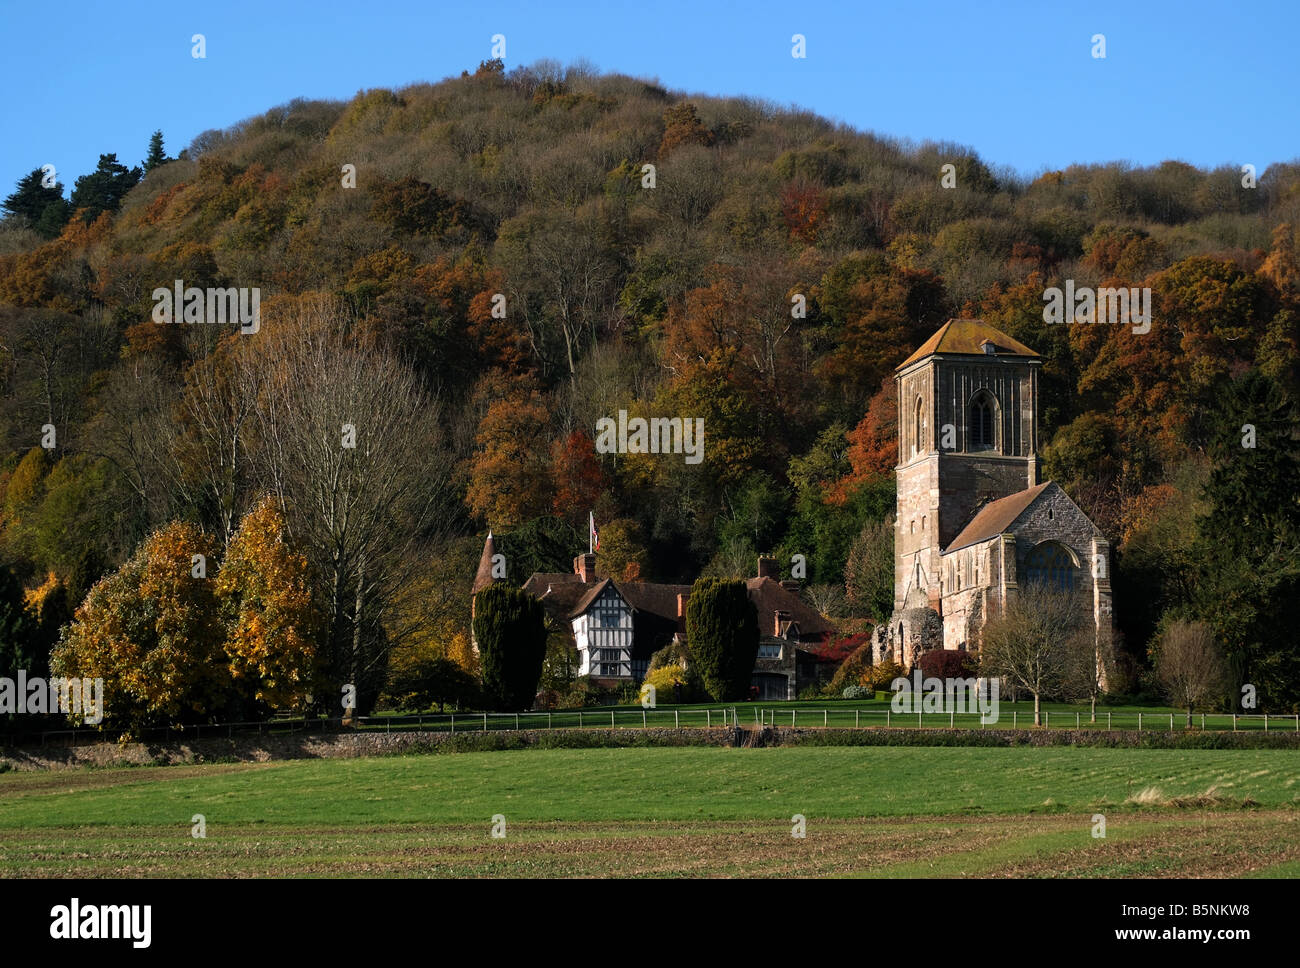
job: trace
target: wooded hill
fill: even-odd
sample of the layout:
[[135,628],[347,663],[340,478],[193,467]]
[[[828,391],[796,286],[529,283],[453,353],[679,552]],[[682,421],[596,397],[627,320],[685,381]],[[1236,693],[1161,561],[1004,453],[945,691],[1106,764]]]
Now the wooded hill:
[[[0,553],[48,649],[98,577],[117,571],[157,529],[178,521],[211,539],[216,563],[263,495],[277,499],[256,521],[301,553],[322,662],[360,654],[378,692],[393,654],[467,656],[468,590],[484,531],[495,529],[515,582],[536,570],[563,570],[584,543],[588,509],[601,527],[601,573],[673,581],[751,573],[758,552],[807,556],[809,595],[851,631],[881,619],[890,606],[895,410],[891,370],[950,316],[979,317],[1043,354],[1040,413],[1045,469],[1113,539],[1119,628],[1139,667],[1162,622],[1184,615],[1205,618],[1274,703],[1300,700],[1300,667],[1282,605],[1299,597],[1295,399],[1300,348],[1300,164],[1271,165],[1252,183],[1237,162],[1208,172],[1173,160],[1151,168],[1089,164],[1022,179],[953,144],[902,144],[759,101],[686,96],[647,81],[546,64],[506,72],[496,61],[440,83],[362,92],[347,103],[296,101],[195,141],[173,161],[155,144],[142,173],[107,157],[65,200],[28,177],[9,198],[0,234]],[[596,420],[618,414],[705,418],[705,459],[696,467],[673,455],[597,455],[592,442]],[[262,332],[241,337],[234,327],[154,324],[152,291],[181,279],[186,286],[261,288]],[[1080,286],[1150,286],[1153,327],[1044,324],[1043,291],[1068,279]],[[308,455],[353,423],[359,450],[319,461]],[[269,577],[228,608],[273,598]],[[1256,446],[1242,447],[1243,423],[1255,427]]]

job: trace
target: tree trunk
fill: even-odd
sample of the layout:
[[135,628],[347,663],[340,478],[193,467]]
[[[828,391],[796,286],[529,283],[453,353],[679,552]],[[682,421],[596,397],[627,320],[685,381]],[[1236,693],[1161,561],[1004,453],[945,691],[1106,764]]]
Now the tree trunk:
[[1096,722],[1096,695],[1091,696],[1091,722],[1094,723]]
[[1192,721],[1193,711],[1192,706],[1188,705],[1186,712],[1186,728],[1190,729],[1192,726]]

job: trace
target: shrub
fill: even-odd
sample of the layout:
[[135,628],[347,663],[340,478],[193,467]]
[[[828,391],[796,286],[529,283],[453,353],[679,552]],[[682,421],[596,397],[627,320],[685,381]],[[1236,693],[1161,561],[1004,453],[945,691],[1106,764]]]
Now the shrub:
[[869,640],[861,645],[845,659],[836,671],[829,684],[829,691],[833,694],[840,694],[842,690],[852,685],[859,685],[863,676],[870,673],[871,665],[871,644]]
[[874,689],[858,685],[854,685],[844,689],[841,697],[847,700],[870,699],[874,699]]
[[868,669],[860,684],[878,691],[891,692],[891,684],[893,680],[904,675],[905,669],[891,657],[888,657],[879,664]]
[[688,689],[686,671],[679,665],[666,665],[653,670],[646,677],[645,684],[651,685],[655,690],[655,703],[684,701]]
[[919,665],[923,676],[944,679],[976,677],[978,673],[969,653],[960,651],[943,649],[935,649],[925,653],[920,657]]

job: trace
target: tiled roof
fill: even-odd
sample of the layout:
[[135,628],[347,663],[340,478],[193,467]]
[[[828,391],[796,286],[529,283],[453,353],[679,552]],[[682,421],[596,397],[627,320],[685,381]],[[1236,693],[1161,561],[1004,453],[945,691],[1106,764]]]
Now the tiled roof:
[[[612,584],[623,598],[635,609],[676,622],[678,617],[677,602],[679,595],[690,595],[693,585],[638,582],[619,582],[606,579],[585,584],[575,573],[534,573],[524,585],[524,590],[540,598],[553,615],[574,619],[587,610],[607,584]],[[796,624],[802,637],[815,637],[832,632],[833,628],[819,612],[772,578],[753,578],[746,581],[748,594],[758,613],[760,632],[766,635],[773,627],[773,615],[778,610],[787,612]]]
[[985,504],[942,553],[947,554],[959,549],[988,539],[1008,531],[1015,520],[1053,483],[1049,481]]
[[476,594],[484,588],[493,583],[492,572],[492,560],[495,553],[495,543],[490,531],[485,541],[484,547],[472,587],[472,593]]
[[746,583],[750,598],[754,603],[758,612],[761,634],[769,634],[773,627],[773,615],[777,610],[787,612],[798,625],[801,637],[817,636],[832,632],[833,628],[818,611],[805,603],[797,594],[782,587],[780,583],[770,578],[751,578]]
[[988,341],[994,345],[994,356],[1020,356],[1038,358],[1039,354],[1028,347],[980,320],[949,320],[895,370],[900,370],[927,356],[938,353],[984,355],[983,342]]

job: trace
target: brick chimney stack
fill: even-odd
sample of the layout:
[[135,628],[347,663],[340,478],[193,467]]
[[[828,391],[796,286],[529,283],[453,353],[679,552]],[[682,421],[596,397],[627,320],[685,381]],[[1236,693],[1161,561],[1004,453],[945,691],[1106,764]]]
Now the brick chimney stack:
[[774,615],[774,626],[773,635],[776,637],[781,637],[783,631],[782,627],[783,623],[787,623],[791,620],[791,616],[790,612],[783,610],[775,610]]
[[596,581],[596,555],[592,553],[586,553],[576,557],[573,562],[574,572],[585,583],[590,583]]
[[777,580],[779,576],[779,568],[777,559],[769,557],[765,557],[759,556],[758,563],[757,577]]

